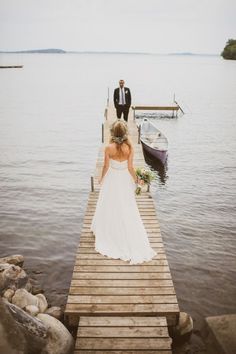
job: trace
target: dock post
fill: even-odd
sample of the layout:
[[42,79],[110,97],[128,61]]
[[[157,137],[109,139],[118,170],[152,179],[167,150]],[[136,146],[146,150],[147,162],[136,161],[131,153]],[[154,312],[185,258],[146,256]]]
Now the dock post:
[[147,187],[147,192],[150,192],[150,184],[148,184]]
[[104,123],[102,123],[102,143],[104,143]]
[[139,123],[138,130],[138,144],[140,144],[140,140],[141,130],[141,126]]
[[94,192],[94,178],[95,177],[91,176],[91,191]]
[[108,86],[108,91],[107,102],[107,106],[109,106],[109,88]]
[[104,112],[104,116],[107,121],[108,113],[108,108],[106,107]]

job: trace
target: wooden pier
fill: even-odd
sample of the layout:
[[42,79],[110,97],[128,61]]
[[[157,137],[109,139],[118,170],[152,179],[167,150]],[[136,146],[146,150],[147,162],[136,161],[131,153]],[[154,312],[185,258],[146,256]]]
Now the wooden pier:
[[0,69],[4,69],[15,68],[23,68],[23,65],[0,65]]
[[[91,191],[89,195],[78,247],[76,254],[75,263],[65,311],[65,322],[70,326],[78,326],[77,338],[75,348],[75,354],[98,353],[102,354],[111,353],[115,354],[122,353],[171,354],[171,341],[169,336],[167,326],[174,326],[178,323],[179,307],[163,243],[154,203],[150,192],[144,191],[140,196],[136,196],[137,204],[152,247],[157,251],[157,255],[150,261],[137,265],[131,265],[127,262],[119,259],[113,259],[102,255],[95,251],[95,237],[89,230],[96,205],[99,192],[98,178],[101,173],[104,157],[104,148],[108,141],[110,135],[109,126],[116,119],[115,110],[109,106],[105,112],[105,120],[103,126],[103,142],[99,150]],[[135,148],[134,161],[134,167],[148,167],[144,159],[141,144],[138,144],[138,128],[130,113],[128,122],[129,132]]]
[[180,110],[184,115],[184,112],[182,108],[180,106],[177,101],[174,100],[174,103],[171,105],[155,105],[150,106],[144,105],[140,105],[132,106],[133,112],[133,118],[135,121],[135,115],[136,111],[171,111],[172,113],[172,117],[177,117],[178,115],[178,111]]

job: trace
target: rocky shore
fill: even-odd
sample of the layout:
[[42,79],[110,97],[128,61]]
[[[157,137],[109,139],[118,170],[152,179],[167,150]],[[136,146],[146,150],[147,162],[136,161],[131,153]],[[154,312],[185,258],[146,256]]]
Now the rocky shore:
[[9,354],[72,354],[74,346],[74,340],[71,334],[62,322],[63,318],[63,312],[61,307],[53,306],[50,307],[46,298],[41,289],[36,285],[34,280],[29,277],[23,269],[24,259],[23,255],[14,255],[8,257],[0,258],[0,339],[0,353]]

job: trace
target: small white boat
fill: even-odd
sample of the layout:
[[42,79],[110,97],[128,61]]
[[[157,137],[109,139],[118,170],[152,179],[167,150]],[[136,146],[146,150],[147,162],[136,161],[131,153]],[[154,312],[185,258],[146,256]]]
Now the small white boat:
[[167,157],[168,145],[168,141],[166,137],[148,118],[144,118],[140,124],[139,126],[140,132],[140,140],[144,149],[156,158],[160,160],[163,164],[165,164]]

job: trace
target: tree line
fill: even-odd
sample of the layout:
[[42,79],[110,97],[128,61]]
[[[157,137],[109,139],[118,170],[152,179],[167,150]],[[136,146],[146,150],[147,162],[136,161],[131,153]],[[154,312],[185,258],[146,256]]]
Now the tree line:
[[223,51],[222,50],[221,56],[225,59],[231,59],[236,60],[236,40],[233,39],[229,39],[226,44]]

